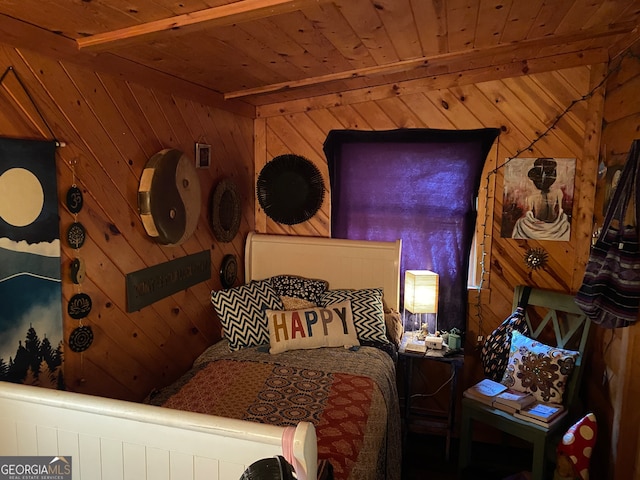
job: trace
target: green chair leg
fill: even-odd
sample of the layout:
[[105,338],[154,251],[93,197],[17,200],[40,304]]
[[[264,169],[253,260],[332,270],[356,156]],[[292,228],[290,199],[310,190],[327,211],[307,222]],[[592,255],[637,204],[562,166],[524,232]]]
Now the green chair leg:
[[533,446],[533,454],[532,475],[531,480],[545,480],[546,452],[545,443],[544,439],[534,441]]
[[472,421],[467,409],[463,409],[461,417],[460,432],[459,457],[458,462],[458,471],[461,472],[468,466],[470,461],[472,433],[471,424]]

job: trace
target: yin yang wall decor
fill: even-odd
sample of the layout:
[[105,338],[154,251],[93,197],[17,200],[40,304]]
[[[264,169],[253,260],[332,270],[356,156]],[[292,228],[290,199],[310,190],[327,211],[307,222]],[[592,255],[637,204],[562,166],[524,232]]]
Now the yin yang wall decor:
[[146,233],[159,243],[172,246],[181,244],[192,236],[197,226],[201,205],[201,191],[199,179],[193,161],[182,152],[175,149],[163,149],[151,157],[146,164],[141,176],[138,193],[138,210]]

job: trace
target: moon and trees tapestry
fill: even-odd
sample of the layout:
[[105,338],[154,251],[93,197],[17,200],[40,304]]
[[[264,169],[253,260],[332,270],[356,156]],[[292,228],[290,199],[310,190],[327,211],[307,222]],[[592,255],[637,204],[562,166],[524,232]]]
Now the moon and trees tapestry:
[[60,389],[65,388],[62,373],[63,341],[59,223],[55,159],[55,142],[0,138],[0,297],[2,304],[0,311],[0,380]]

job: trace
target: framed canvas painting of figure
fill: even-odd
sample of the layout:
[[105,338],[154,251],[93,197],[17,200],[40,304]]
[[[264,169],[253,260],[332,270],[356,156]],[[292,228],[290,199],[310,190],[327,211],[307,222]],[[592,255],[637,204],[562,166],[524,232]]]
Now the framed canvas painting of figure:
[[554,158],[540,157],[538,158],[513,158],[505,166],[502,225],[500,234],[505,238],[564,241],[570,241],[575,177],[575,158]]

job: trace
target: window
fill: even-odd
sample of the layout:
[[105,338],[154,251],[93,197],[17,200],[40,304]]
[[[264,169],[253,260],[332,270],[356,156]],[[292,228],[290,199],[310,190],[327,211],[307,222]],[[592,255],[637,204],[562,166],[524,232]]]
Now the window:
[[474,233],[476,214],[476,199],[484,161],[500,130],[494,129],[457,131],[422,129],[405,129],[401,130],[371,132],[344,130],[330,131],[324,146],[329,168],[332,207],[331,218],[332,237],[343,238],[389,241],[399,238],[403,240],[401,275],[408,269],[425,269],[437,272],[440,276],[440,286],[438,324],[441,329],[448,330],[455,327],[464,330],[466,324],[467,288],[469,256]]

